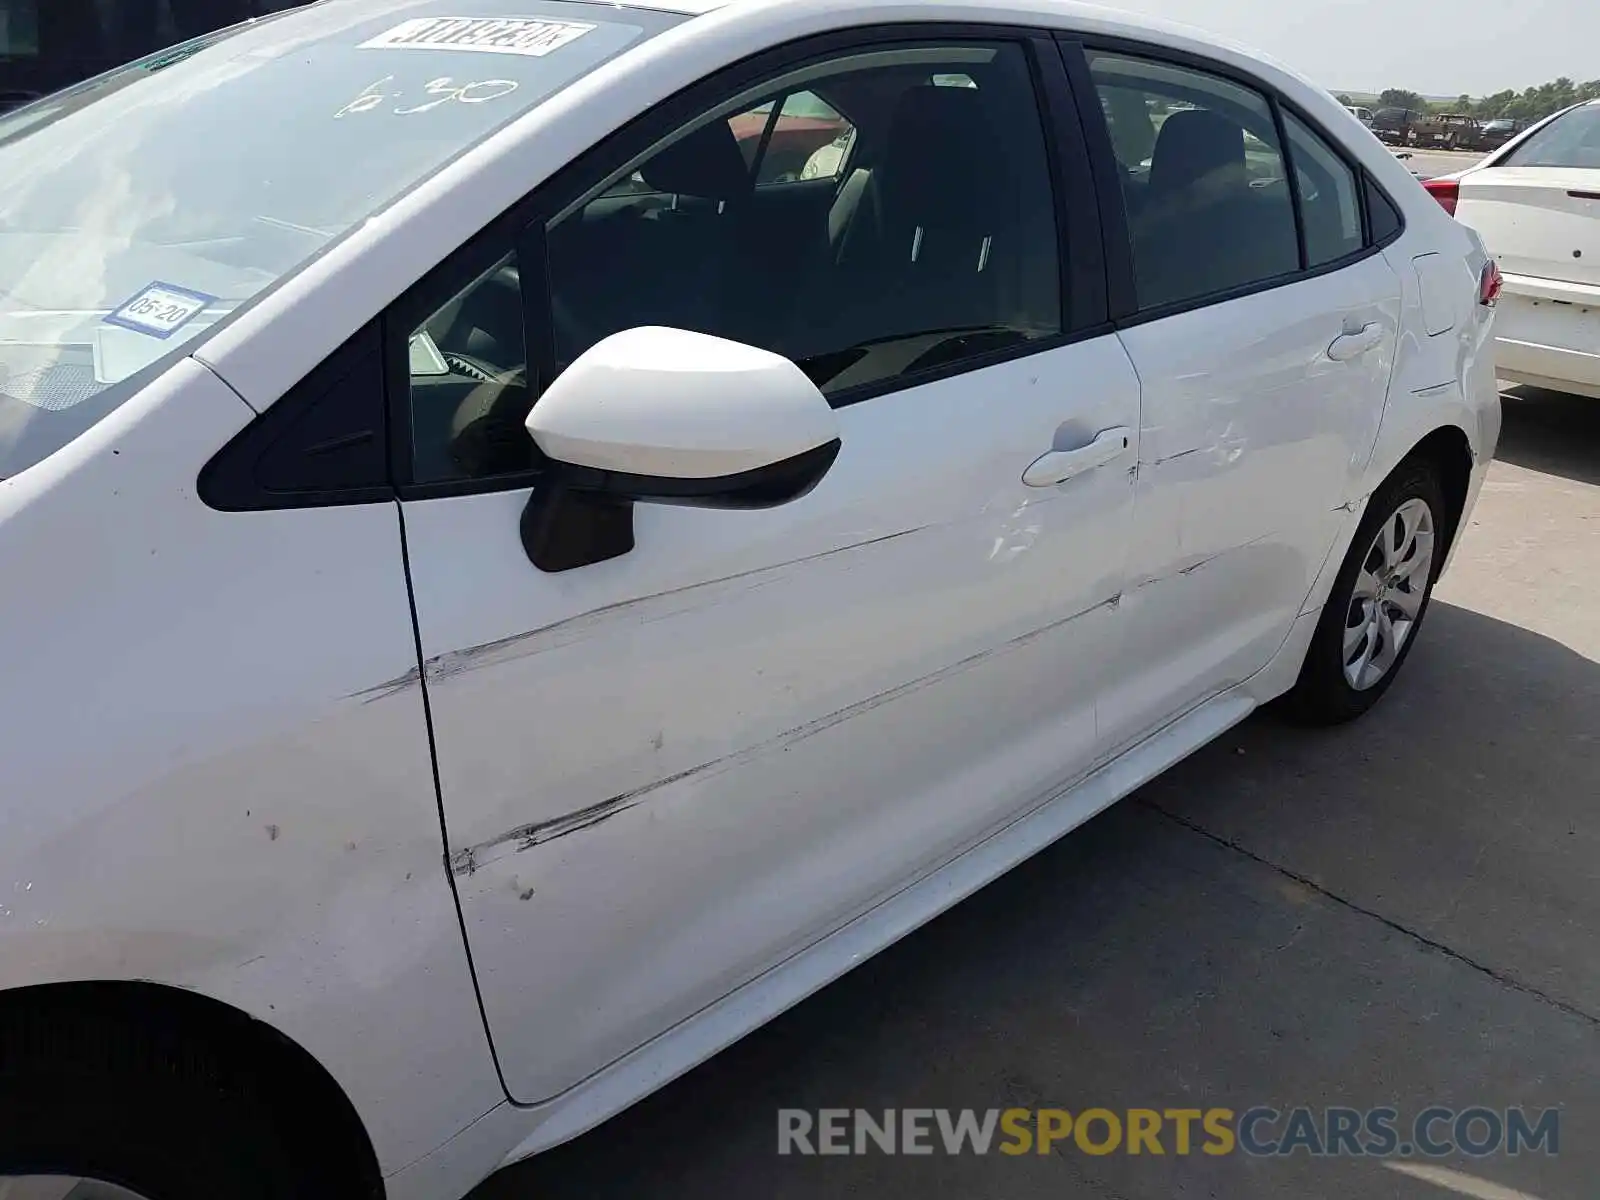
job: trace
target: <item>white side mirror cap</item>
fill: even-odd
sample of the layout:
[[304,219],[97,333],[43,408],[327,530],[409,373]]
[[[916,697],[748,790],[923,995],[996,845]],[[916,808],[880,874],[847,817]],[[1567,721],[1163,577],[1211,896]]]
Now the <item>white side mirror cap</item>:
[[553,382],[529,413],[525,426],[543,453],[560,464],[659,480],[706,481],[749,475],[838,441],[837,416],[817,388],[795,364],[775,353],[710,335],[665,327],[640,327],[610,335],[587,350]]

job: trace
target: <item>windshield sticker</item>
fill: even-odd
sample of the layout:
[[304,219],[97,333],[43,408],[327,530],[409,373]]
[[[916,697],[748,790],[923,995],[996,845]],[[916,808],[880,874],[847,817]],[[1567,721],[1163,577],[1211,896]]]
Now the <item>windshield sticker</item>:
[[170,337],[214,301],[215,297],[158,281],[149,285],[104,318],[105,323],[161,339]]
[[358,48],[389,49],[455,50],[542,57],[566,45],[596,28],[594,24],[548,19],[434,17],[409,20],[361,44]]
[[[426,111],[451,102],[475,105],[502,98],[516,91],[519,84],[514,80],[496,79],[459,83],[450,77],[439,77],[423,85],[420,94],[436,97],[430,101],[398,105],[391,110],[397,115],[407,115]],[[389,102],[403,100],[400,89],[387,90],[395,76],[389,75],[368,86],[353,100],[334,114],[336,120],[348,115],[369,112]]]

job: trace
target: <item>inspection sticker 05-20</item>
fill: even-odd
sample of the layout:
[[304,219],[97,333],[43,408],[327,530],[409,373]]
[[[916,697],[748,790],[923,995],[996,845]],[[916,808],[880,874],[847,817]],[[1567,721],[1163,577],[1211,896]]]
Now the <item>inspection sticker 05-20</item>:
[[597,27],[592,24],[543,18],[490,18],[434,17],[408,20],[360,44],[359,49],[407,49],[472,51],[542,57],[566,45]]
[[215,297],[158,281],[148,285],[104,318],[105,323],[161,339],[168,338],[202,311]]

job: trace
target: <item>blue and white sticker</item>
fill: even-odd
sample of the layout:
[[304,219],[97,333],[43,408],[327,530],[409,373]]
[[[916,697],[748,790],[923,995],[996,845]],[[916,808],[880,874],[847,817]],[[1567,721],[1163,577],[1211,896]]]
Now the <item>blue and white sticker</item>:
[[377,49],[407,49],[468,51],[542,57],[568,44],[596,28],[594,24],[545,18],[497,18],[434,17],[410,19],[360,44],[358,48]]
[[160,339],[166,339],[183,327],[218,298],[166,283],[157,281],[152,283],[104,318],[105,323]]

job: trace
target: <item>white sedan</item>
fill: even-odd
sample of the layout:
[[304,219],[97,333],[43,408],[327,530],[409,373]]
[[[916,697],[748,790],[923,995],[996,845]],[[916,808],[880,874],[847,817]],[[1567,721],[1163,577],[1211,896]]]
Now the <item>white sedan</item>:
[[1600,99],[1571,107],[1529,130],[1469,170],[1424,184],[1448,211],[1478,231],[1505,275],[1496,333],[1497,368],[1503,379],[1600,398]]
[[[0,1191],[11,1197],[443,1198],[600,1122],[886,946],[1279,696],[1310,721],[1355,718],[1396,682],[1500,431],[1490,338],[1498,274],[1484,251],[1332,97],[1276,67],[1178,30],[1056,0],[865,4],[857,0],[604,4],[559,0],[324,0],[84,84],[0,122]],[[839,145],[808,174],[765,169],[784,112],[835,114],[782,127],[798,153]]]

